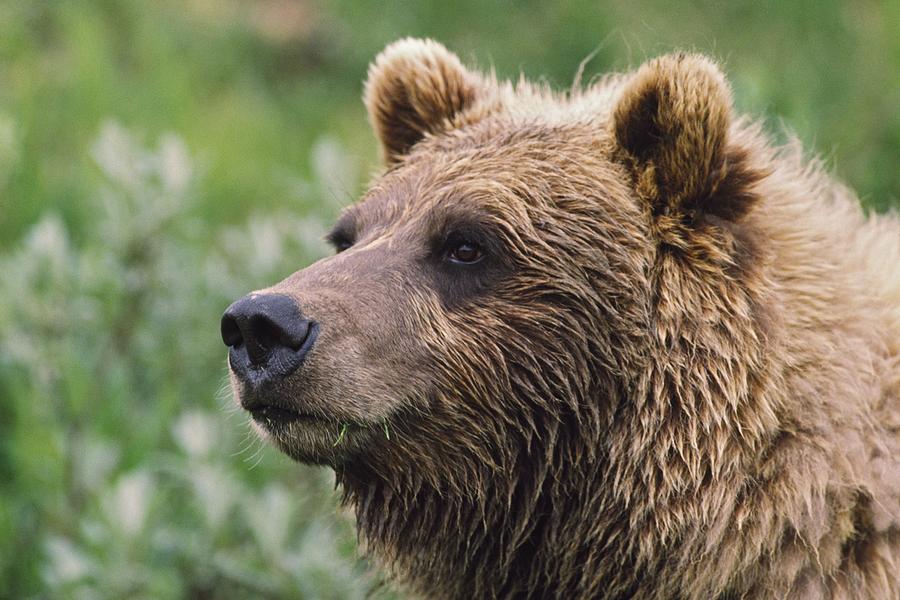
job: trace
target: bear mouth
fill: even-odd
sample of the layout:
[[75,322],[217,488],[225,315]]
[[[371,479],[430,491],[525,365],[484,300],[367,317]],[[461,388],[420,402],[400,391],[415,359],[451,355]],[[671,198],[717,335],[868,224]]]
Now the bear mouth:
[[239,405],[248,413],[254,423],[265,429],[273,432],[287,429],[295,424],[301,426],[307,424],[312,425],[325,423],[333,420],[325,414],[284,397],[284,393],[270,388],[253,389],[246,385],[240,385],[234,389],[235,395]]

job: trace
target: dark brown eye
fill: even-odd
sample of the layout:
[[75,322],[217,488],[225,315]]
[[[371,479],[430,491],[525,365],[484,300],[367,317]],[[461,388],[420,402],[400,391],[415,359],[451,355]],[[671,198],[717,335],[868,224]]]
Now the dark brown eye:
[[451,248],[447,256],[453,262],[464,264],[472,264],[481,260],[483,256],[482,250],[477,244],[469,242],[461,242]]
[[353,246],[354,242],[353,238],[342,232],[332,232],[325,238],[335,249],[336,253],[340,253],[348,249]]

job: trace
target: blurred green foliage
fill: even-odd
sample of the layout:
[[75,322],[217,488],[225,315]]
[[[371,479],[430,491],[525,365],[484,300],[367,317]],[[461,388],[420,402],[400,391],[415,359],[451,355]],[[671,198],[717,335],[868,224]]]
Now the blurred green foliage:
[[705,51],[725,62],[740,110],[767,117],[771,131],[780,136],[785,123],[876,211],[900,205],[900,3],[888,0],[726,3],[478,1],[377,3],[274,0],[32,0],[0,0],[0,596],[95,598],[355,598],[378,589],[378,577],[357,560],[352,526],[337,508],[329,472],[297,466],[256,442],[224,389],[224,353],[217,338],[218,318],[227,303],[251,289],[269,284],[327,252],[320,241],[329,220],[357,194],[377,155],[359,98],[367,64],[386,43],[406,34],[441,39],[471,64],[495,69],[501,77],[543,76],[558,87],[568,87],[582,59],[596,50],[585,76],[638,65],[645,58],[676,48]]

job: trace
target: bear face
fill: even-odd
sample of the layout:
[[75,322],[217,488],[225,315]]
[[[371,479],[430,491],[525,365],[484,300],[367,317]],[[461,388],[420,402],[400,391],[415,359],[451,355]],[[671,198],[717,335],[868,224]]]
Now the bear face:
[[402,40],[387,48],[371,66],[364,98],[386,168],[358,203],[346,209],[329,235],[337,253],[231,305],[222,320],[235,394],[261,436],[298,461],[331,466],[356,515],[360,538],[396,579],[429,598],[768,597],[796,593],[894,597],[899,499],[889,475],[898,465],[881,448],[898,448],[896,423],[900,328],[895,320],[899,272],[873,268],[872,249],[900,264],[894,221],[865,223],[851,194],[794,156],[774,150],[754,124],[732,117],[730,90],[717,66],[701,56],[678,54],[652,60],[631,74],[609,76],[584,90],[562,95],[523,81],[516,86],[464,68],[456,57],[432,41]]
[[[601,368],[607,381],[626,370],[629,352],[611,352],[611,348],[636,348],[640,329],[647,321],[647,288],[633,283],[644,278],[646,247],[641,248],[640,219],[636,203],[621,205],[608,190],[626,191],[611,177],[608,188],[576,188],[579,179],[587,187],[585,168],[569,156],[535,155],[535,134],[527,130],[484,148],[476,142],[480,127],[473,126],[472,136],[459,139],[459,146],[437,152],[426,146],[380,180],[363,201],[345,212],[329,236],[341,252],[300,272],[265,293],[289,295],[322,328],[304,366],[286,379],[288,400],[329,422],[320,438],[297,436],[303,445],[291,445],[283,431],[270,428],[276,442],[296,458],[331,463],[373,441],[386,443],[391,428],[398,431],[392,446],[409,442],[419,455],[425,442],[441,439],[449,446],[491,451],[490,464],[501,460],[498,446],[510,443],[509,425],[527,432],[535,425],[519,422],[536,419],[517,400],[524,397],[559,398],[574,403],[592,397],[599,391]],[[500,428],[489,443],[470,438],[472,421],[495,420]],[[551,169],[572,188],[560,195],[541,188]],[[439,421],[446,430],[413,432],[410,428],[415,420]],[[582,219],[619,225],[585,230]],[[350,424],[342,443],[333,444],[345,422]],[[621,225],[630,221],[635,232],[629,234]],[[442,417],[427,416],[432,410],[443,410]],[[580,152],[573,132],[572,151]],[[293,426],[307,427],[313,423],[301,421]]]

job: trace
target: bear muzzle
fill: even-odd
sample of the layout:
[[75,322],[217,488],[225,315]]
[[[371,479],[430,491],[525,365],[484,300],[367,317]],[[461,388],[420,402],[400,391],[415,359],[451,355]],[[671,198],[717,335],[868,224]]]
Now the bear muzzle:
[[278,294],[251,294],[238,300],[228,307],[221,320],[221,333],[223,341],[229,348],[229,363],[234,374],[249,393],[241,395],[242,407],[253,413],[264,412],[266,417],[284,418],[292,416],[288,410],[273,406],[263,400],[266,396],[265,389],[277,385],[301,365],[314,345],[318,335],[319,327],[317,323],[304,317],[297,303],[290,297]]

